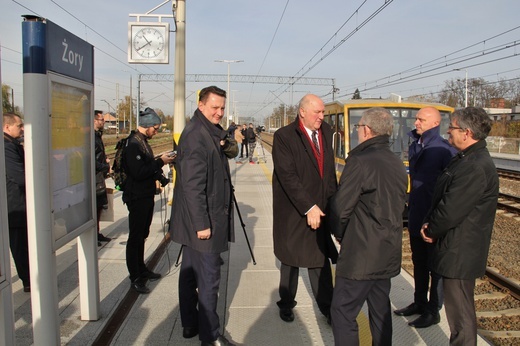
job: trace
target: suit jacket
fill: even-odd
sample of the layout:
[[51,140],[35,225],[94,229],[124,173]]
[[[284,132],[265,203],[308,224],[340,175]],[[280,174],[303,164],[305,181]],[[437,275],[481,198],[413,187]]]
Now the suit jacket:
[[322,267],[326,257],[331,259],[335,262],[337,258],[337,252],[328,229],[323,221],[320,228],[314,231],[307,224],[307,218],[305,214],[315,203],[324,213],[327,207],[328,198],[336,191],[337,185],[332,144],[332,128],[324,122],[321,127],[323,144],[321,150],[324,156],[323,179],[320,175],[318,164],[309,141],[307,133],[303,133],[299,126],[299,117],[294,122],[276,131],[274,135],[273,150],[272,154],[274,163],[273,180],[273,228],[274,250],[276,257],[283,263],[291,266],[313,268]]
[[[190,247],[200,252],[209,253],[219,253],[227,251],[229,246],[228,241],[234,241],[234,223],[232,189],[228,160],[219,141],[228,135],[219,125],[212,125],[198,109],[189,123],[182,132],[177,149],[178,155],[175,162],[176,176],[170,231],[173,241]],[[210,240],[201,240],[197,238],[197,232],[209,228],[212,233]]]

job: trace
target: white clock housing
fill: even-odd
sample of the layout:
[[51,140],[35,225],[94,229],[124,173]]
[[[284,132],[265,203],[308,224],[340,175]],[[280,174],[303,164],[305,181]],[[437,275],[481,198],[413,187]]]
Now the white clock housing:
[[134,63],[169,64],[169,23],[134,22],[129,24],[128,49],[128,63]]

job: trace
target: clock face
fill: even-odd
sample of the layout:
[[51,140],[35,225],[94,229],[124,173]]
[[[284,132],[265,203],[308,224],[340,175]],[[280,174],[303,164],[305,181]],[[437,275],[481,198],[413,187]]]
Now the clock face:
[[160,31],[153,27],[146,27],[141,29],[134,35],[133,40],[133,48],[136,52],[136,53],[145,58],[154,58],[158,56],[164,50],[165,44],[165,39],[163,35]]
[[169,27],[168,23],[150,23],[136,22],[134,23],[129,23],[129,28],[128,61],[131,63],[158,63],[167,64],[169,61],[168,53],[169,43]]

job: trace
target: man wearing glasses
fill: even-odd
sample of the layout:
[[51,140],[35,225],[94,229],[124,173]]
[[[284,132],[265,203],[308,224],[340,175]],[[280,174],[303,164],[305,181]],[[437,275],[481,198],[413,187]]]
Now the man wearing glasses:
[[127,206],[129,213],[128,219],[129,225],[129,234],[126,249],[126,261],[132,288],[139,293],[145,294],[151,292],[146,285],[147,280],[155,281],[161,278],[161,274],[155,273],[148,269],[144,262],[144,247],[145,241],[149,234],[149,229],[152,221],[154,209],[154,201],[156,190],[156,181],[163,183],[164,179],[162,168],[164,164],[172,163],[175,158],[167,153],[156,159],[148,142],[158,131],[162,122],[160,118],[153,109],[147,108],[139,113],[139,125],[136,131],[131,133],[127,142],[127,146],[124,150],[123,164],[127,177],[123,194],[123,201]]
[[100,231],[99,221],[102,211],[108,203],[105,180],[107,177],[110,170],[110,160],[106,157],[105,148],[102,138],[105,122],[102,110],[95,110],[94,113],[95,147],[95,160],[96,182],[96,198],[97,220],[98,246],[101,246],[101,241],[108,242],[112,239],[111,238],[104,236]]
[[446,314],[450,328],[450,345],[476,345],[477,326],[474,302],[475,279],[484,275],[494,223],[499,187],[499,181],[495,165],[486,147],[486,138],[491,129],[491,122],[486,112],[482,108],[469,107],[454,111],[448,131],[450,144],[459,151],[439,177],[435,186],[431,208],[426,217],[420,232],[424,240],[428,243],[435,244],[433,255],[433,271],[442,275]]
[[380,108],[370,108],[364,112],[360,121],[356,126],[360,144],[350,151],[341,176],[338,190],[329,201],[328,222],[333,235],[342,244],[336,267],[336,276],[331,311],[333,333],[336,345],[358,345],[359,339],[356,318],[365,301],[368,301],[370,326],[373,345],[392,345],[392,321],[390,299],[391,278],[398,275],[401,267],[402,219],[408,179],[403,163],[390,149],[389,139],[393,129],[393,118],[387,109]]
[[3,116],[4,148],[5,154],[6,184],[10,248],[19,278],[23,282],[23,292],[30,292],[29,255],[28,246],[26,203],[25,175],[24,152],[24,148],[21,142],[24,132],[24,125],[22,119],[18,115],[6,112]]

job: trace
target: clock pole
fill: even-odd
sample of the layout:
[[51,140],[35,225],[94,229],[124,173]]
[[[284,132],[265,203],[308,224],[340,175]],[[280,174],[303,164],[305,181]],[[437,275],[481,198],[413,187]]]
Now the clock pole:
[[174,14],[176,26],[175,38],[174,87],[174,113],[173,136],[176,143],[178,143],[181,133],[185,126],[185,104],[186,86],[185,77],[186,73],[185,68],[185,62],[186,58],[185,49],[186,43],[185,38],[186,34],[185,30],[186,14],[185,0],[172,0],[172,7],[174,10]]

